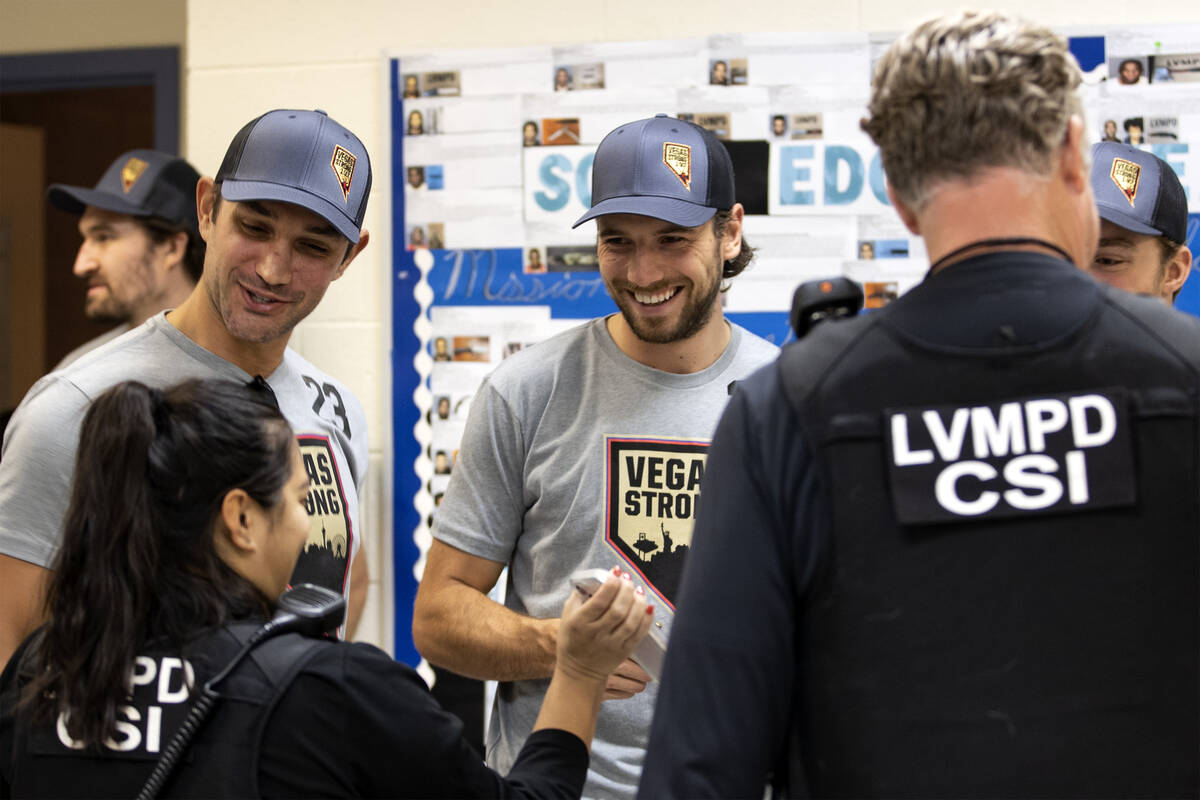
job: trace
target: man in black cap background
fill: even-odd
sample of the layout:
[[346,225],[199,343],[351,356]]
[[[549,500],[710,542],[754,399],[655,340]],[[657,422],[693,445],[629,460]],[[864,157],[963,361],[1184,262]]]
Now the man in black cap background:
[[352,633],[366,598],[367,572],[360,550],[359,499],[367,468],[368,443],[364,410],[348,388],[287,347],[292,330],[318,305],[332,281],[340,277],[369,241],[362,226],[371,184],[371,163],[361,140],[321,111],[275,110],[256,118],[241,129],[230,145],[215,179],[204,177],[195,184],[194,206],[206,247],[203,273],[193,292],[174,310],[153,316],[140,327],[35,384],[23,400],[5,432],[0,470],[0,664],[41,621],[44,580],[53,564],[69,494],[81,421],[91,399],[119,381],[134,379],[161,388],[195,376],[247,381],[263,376],[295,432],[312,486],[306,504],[313,528],[291,579],[323,585],[349,596],[347,630]]
[[[688,549],[709,440],[732,385],[775,357],[778,348],[725,319],[720,294],[753,256],[742,235],[744,211],[736,199],[732,164],[723,144],[701,127],[663,115],[619,126],[600,143],[593,166],[591,208],[576,224],[596,219],[599,271],[620,313],[594,320],[509,356],[483,383],[472,403],[448,488],[433,520],[433,537],[414,609],[413,640],[430,663],[472,678],[502,680],[487,742],[489,764],[507,770],[529,733],[553,666],[559,609],[570,590],[568,578],[579,569],[621,567],[655,603],[662,631],[670,630],[676,588]],[[607,702],[598,721],[585,797],[631,797],[640,772],[655,690],[648,673],[629,660],[609,678]],[[507,564],[509,576],[504,606],[486,596]]]
[[1087,270],[1098,280],[1121,289],[1158,298],[1171,305],[1186,281],[1192,265],[1192,253],[1186,244],[1188,219],[1186,194],[1180,180],[1170,165],[1153,154],[1125,144],[1103,142],[1093,146],[1091,182],[1100,218],[1099,248]]
[[923,238],[932,264],[923,283],[871,315],[823,323],[784,350],[776,363],[740,383],[714,435],[693,542],[638,795],[645,798],[762,797],[769,782],[785,797],[1195,797],[1200,769],[1200,546],[1200,319],[1098,284],[1086,275],[1099,237],[1077,63],[1065,39],[1046,28],[1002,13],[963,12],[924,22],[895,41],[877,62],[863,128],[879,147],[891,201],[907,229]]
[[126,152],[113,162],[93,188],[55,184],[48,189],[48,200],[55,208],[79,216],[78,228],[83,239],[72,272],[88,284],[84,315],[90,320],[117,326],[73,350],[54,367],[59,369],[124,332],[138,326],[158,312],[177,306],[185,300],[202,274],[205,244],[199,232],[194,196],[200,175],[185,159],[156,151],[143,149]]

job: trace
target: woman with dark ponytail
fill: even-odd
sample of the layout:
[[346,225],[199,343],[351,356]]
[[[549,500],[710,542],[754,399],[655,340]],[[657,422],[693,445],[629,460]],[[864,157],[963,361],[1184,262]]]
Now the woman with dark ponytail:
[[[229,662],[251,630],[268,619],[308,537],[308,477],[292,432],[265,385],[203,379],[161,391],[133,382],[119,384],[95,400],[84,420],[69,511],[47,596],[47,624],[23,643],[0,678],[0,797],[130,797],[138,793],[202,685]],[[577,592],[566,602],[558,639],[558,666],[533,734],[507,779],[485,768],[461,737],[461,723],[438,707],[415,672],[367,644],[289,642],[290,633],[275,640],[301,654],[283,670],[252,655],[221,684],[218,705],[164,791],[168,795],[227,797],[280,796],[579,796],[586,772],[587,754],[606,678],[650,627],[651,612],[628,581],[611,579],[586,603]]]

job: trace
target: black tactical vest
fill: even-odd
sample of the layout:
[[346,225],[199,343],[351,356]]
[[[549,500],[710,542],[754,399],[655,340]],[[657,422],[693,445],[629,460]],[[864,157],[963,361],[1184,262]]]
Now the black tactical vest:
[[820,325],[811,337],[786,348],[779,361],[786,393],[813,454],[830,507],[820,571],[797,604],[804,609],[797,628],[798,693],[795,697],[786,792],[825,797],[1053,796],[1058,797],[1195,796],[1200,784],[1200,595],[1200,325],[1158,304],[1099,287],[1075,270],[1026,254],[975,259],[941,273],[884,310],[855,320]]
[[[74,749],[64,727],[53,723],[31,728],[26,714],[18,715],[13,746],[13,796],[36,798],[131,798],[138,793],[190,707],[187,688],[189,677],[197,687],[227,664],[261,623],[235,623],[189,645],[182,660],[178,655],[151,654],[138,657],[134,671],[132,700],[118,711],[117,733],[101,751]],[[288,633],[260,644],[218,688],[220,700],[162,792],[164,798],[258,798],[257,764],[262,733],[273,709],[301,668],[328,642]],[[4,701],[7,705],[15,695],[6,689]]]

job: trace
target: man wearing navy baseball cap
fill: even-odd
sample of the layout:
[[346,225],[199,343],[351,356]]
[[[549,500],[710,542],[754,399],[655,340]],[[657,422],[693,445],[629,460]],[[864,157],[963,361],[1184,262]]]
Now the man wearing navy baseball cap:
[[[733,384],[776,357],[778,348],[725,319],[720,296],[753,256],[743,237],[744,208],[736,200],[733,168],[726,149],[711,132],[691,123],[661,115],[620,125],[600,142],[593,165],[591,209],[575,224],[596,220],[599,272],[619,312],[586,323],[507,358],[486,380],[471,408],[454,471],[434,521],[433,537],[414,611],[414,640],[429,662],[470,677],[506,681],[493,712],[488,758],[494,768],[507,771],[530,730],[553,667],[559,609],[570,590],[567,578],[580,569],[618,567],[654,600],[659,630],[670,631],[680,576],[689,548],[708,444]],[[592,750],[586,796],[631,797],[636,790],[656,689],[649,674],[630,659],[610,676]],[[510,574],[504,606],[486,596],[507,564]]]
[[1097,280],[1127,291],[1153,296],[1171,305],[1185,283],[1191,268],[1192,254],[1187,245],[1187,198],[1179,178],[1167,163],[1151,153],[1126,144],[1101,142],[1092,147],[1091,183],[1101,221],[1098,249],[1088,270]]
[[91,321],[115,324],[115,328],[71,351],[54,369],[59,369],[143,322],[154,314],[181,304],[191,292],[202,272],[205,243],[199,232],[194,196],[200,175],[185,159],[158,151],[141,149],[127,152],[115,159],[93,188],[55,184],[50,186],[47,195],[50,205],[79,217],[78,228],[83,239],[73,267],[74,275],[87,282],[85,314]]
[[0,468],[0,664],[41,619],[44,578],[53,561],[68,500],[81,420],[92,398],[119,381],[135,379],[154,387],[166,387],[190,378],[225,378],[245,382],[264,376],[295,433],[312,485],[307,505],[313,528],[291,580],[323,585],[349,595],[348,623],[351,633],[365,600],[366,568],[360,553],[359,498],[367,463],[367,438],[363,408],[347,387],[287,347],[292,329],[317,306],[331,282],[341,276],[369,241],[362,227],[371,183],[371,163],[361,140],[322,111],[275,110],[250,121],[235,137],[215,178],[201,177],[192,189],[199,230],[207,244],[202,274],[194,291],[175,310],[157,314],[136,329],[36,383],[19,406],[6,431]]

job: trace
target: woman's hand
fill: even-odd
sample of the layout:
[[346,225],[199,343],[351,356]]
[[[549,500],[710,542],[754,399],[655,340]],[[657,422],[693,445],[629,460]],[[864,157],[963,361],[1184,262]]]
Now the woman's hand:
[[653,620],[653,607],[646,604],[643,589],[634,586],[627,573],[623,574],[615,567],[610,576],[589,599],[576,589],[564,604],[557,642],[557,667],[570,677],[606,682],[608,678],[629,655],[635,645],[646,635]]

